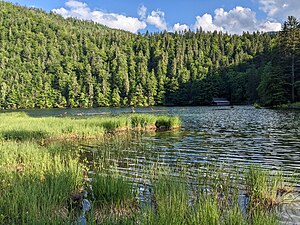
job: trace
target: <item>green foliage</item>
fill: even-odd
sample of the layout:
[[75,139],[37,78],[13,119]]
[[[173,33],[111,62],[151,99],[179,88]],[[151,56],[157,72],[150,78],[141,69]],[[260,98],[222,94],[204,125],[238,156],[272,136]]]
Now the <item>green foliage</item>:
[[53,224],[70,223],[72,218],[71,214],[66,214],[70,194],[78,189],[82,184],[82,167],[77,158],[69,156],[54,155],[48,149],[27,142],[19,143],[8,141],[0,144],[0,187],[2,192],[0,196],[0,209],[1,213],[0,220],[3,224]]
[[[234,206],[236,207],[229,208],[226,213],[226,215],[224,219],[224,225],[245,225],[248,223],[244,220],[243,216],[244,218],[241,208],[238,206]],[[266,218],[268,218],[267,215]]]
[[275,214],[271,212],[265,212],[257,210],[258,211],[255,211],[251,218],[252,220],[252,225],[278,225],[280,224],[278,220],[278,216]]
[[249,203],[250,201],[249,207],[260,208],[268,208],[283,203],[285,199],[285,194],[292,191],[293,187],[289,185],[288,187],[285,183],[284,179],[281,173],[276,173],[272,174],[269,170],[263,170],[262,168],[258,168],[251,166],[246,173],[246,190],[249,197]]
[[221,216],[217,201],[213,198],[209,196],[202,196],[202,198],[200,198],[198,202],[193,209],[193,212],[190,219],[189,224],[209,225],[216,225],[220,224],[220,216]]
[[300,66],[300,23],[295,16],[289,16],[286,22],[284,22],[282,31],[280,33],[279,38],[279,42],[278,46],[280,50],[279,56],[281,61],[278,63],[282,68],[282,74],[287,82],[286,90],[288,90],[289,96],[289,101],[293,103],[300,100],[300,97],[297,88],[297,84],[300,80],[299,74]]
[[160,128],[160,126],[164,125],[166,130],[168,130],[180,127],[181,123],[179,117],[173,116],[163,116],[144,114],[135,114],[116,116],[99,116],[84,118],[86,117],[52,117],[36,118],[28,116],[24,113],[1,113],[0,116],[1,121],[0,134],[0,139],[26,141],[24,140],[40,141],[40,142],[53,140],[74,139],[96,139],[102,136],[105,132],[113,132],[131,130],[146,130]]
[[288,101],[288,93],[286,89],[285,90],[286,82],[286,81],[282,75],[281,71],[279,67],[272,64],[273,63],[268,63],[264,68],[262,75],[262,78],[259,86],[258,87],[258,92],[261,98],[262,103],[267,106],[274,106],[282,104]]
[[179,118],[180,117],[174,117],[160,116],[157,120],[155,124],[156,126],[156,127],[164,129],[168,129],[177,128],[181,126],[181,122]]
[[[199,173],[196,178],[203,181],[196,188],[191,190],[191,185],[188,181],[188,176],[182,170],[179,176],[173,177],[169,175],[172,170],[158,168],[159,175],[154,177],[151,188],[151,205],[142,209],[137,220],[142,224],[174,224],[219,225],[224,225],[271,224],[278,224],[278,219],[272,210],[273,208],[251,208],[250,211],[247,207],[243,209],[239,203],[239,196],[241,189],[241,183],[231,183],[232,180],[229,175],[224,174],[223,168],[211,168],[207,165],[204,169],[210,172],[207,174]],[[232,191],[226,192],[222,192],[222,186],[226,186]],[[215,182],[218,182],[217,188]],[[203,186],[204,182],[207,186]],[[233,193],[239,193],[238,195]]]
[[188,203],[189,199],[186,185],[183,180],[174,178],[167,176],[161,176],[154,184],[153,192],[154,194],[154,203],[156,206],[156,214],[153,220],[159,224],[186,224],[186,221],[189,210]]
[[133,196],[131,192],[131,188],[130,184],[121,177],[116,174],[114,174],[108,173],[110,174],[99,173],[94,177],[92,178],[92,182],[91,182],[93,193],[95,200],[96,204],[103,205],[112,205],[110,204],[120,205],[124,204],[127,202],[133,201]]
[[143,115],[136,114],[136,115],[131,116],[131,126],[134,128],[141,128],[149,126],[155,126],[156,121],[160,119],[162,117],[157,117],[150,115],[147,116]]
[[[260,82],[260,75],[264,64],[271,61],[270,57],[278,36],[265,33],[245,33],[239,36],[215,32],[204,32],[200,30],[196,32],[162,33],[138,35],[123,31],[110,29],[99,24],[70,18],[66,19],[52,13],[47,13],[37,9],[17,6],[1,1],[0,6],[1,47],[0,56],[0,108],[12,109],[21,108],[82,107],[117,106],[186,105],[201,105],[208,104],[213,97],[226,97],[233,103],[246,103],[260,100],[256,90]],[[295,98],[299,98],[297,82],[299,77],[295,72],[293,87]],[[297,44],[295,48],[295,68],[297,73],[299,57]],[[261,91],[263,104],[265,94]],[[282,57],[289,58],[291,54],[287,54]],[[291,90],[289,85],[283,89]],[[290,44],[291,37],[281,40],[289,40]],[[289,33],[289,27],[284,32]]]
[[[244,184],[248,192],[251,206],[252,200],[264,202],[266,192],[275,193],[283,180],[282,176],[273,178],[270,171],[263,171],[259,168],[250,167],[246,177],[238,182],[232,182],[231,175],[222,169],[212,168],[204,166],[201,173],[195,175],[197,180],[201,180],[201,183],[190,182],[192,178],[188,175],[184,169],[177,172],[169,168],[153,168],[151,180],[151,189],[149,203],[140,208],[134,194],[134,186],[117,172],[110,172],[101,166],[100,171],[94,168],[95,173],[92,177],[91,183],[94,197],[90,197],[92,208],[91,212],[87,213],[88,224],[161,224],[238,225],[254,224],[259,225],[267,224],[272,225],[278,224],[278,218],[271,209],[275,208],[254,207],[246,207],[244,212],[238,202],[238,196],[232,193],[240,193]],[[1,191],[0,200],[0,221],[4,224],[71,224],[78,220],[78,215],[70,202],[72,196],[79,193],[80,188],[84,187],[82,176],[86,170],[76,153],[66,152],[68,147],[56,144],[45,147],[29,142],[0,141],[0,187]],[[145,172],[149,172],[149,166],[145,166]],[[171,176],[172,172],[176,172],[177,176]],[[100,159],[99,164],[103,163],[105,159]],[[233,189],[237,191],[226,191]]]

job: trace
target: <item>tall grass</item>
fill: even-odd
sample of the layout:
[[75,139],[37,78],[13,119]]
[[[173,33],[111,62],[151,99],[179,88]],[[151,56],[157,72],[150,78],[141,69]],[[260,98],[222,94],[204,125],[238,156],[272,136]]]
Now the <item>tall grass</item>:
[[[191,192],[188,186],[188,177],[184,174],[182,174],[178,177],[170,177],[167,173],[164,175],[160,175],[153,181],[151,195],[151,205],[147,207],[140,213],[138,221],[142,224],[168,224],[207,225],[257,225],[265,223],[266,224],[274,225],[278,223],[278,219],[272,211],[261,209],[256,209],[250,213],[249,211],[243,212],[243,208],[239,204],[238,195],[231,195],[236,191],[228,191],[229,196],[216,195],[213,183],[206,187],[210,191],[204,191],[201,189]],[[241,187],[232,186],[227,189],[238,189]],[[196,199],[193,198],[194,195],[198,195]],[[227,201],[227,204],[226,204],[222,201]],[[227,178],[222,179],[226,180]]]
[[182,182],[181,178],[173,178],[169,176],[161,175],[155,183],[154,181],[153,194],[153,204],[155,212],[154,221],[154,225],[156,221],[159,224],[185,224],[187,221],[187,217],[189,208],[188,206],[189,198],[186,184]]
[[93,197],[92,199],[93,203],[94,212],[92,216],[92,220],[96,221],[101,224],[131,224],[138,209],[138,205],[135,197],[132,192],[132,187],[130,183],[123,178],[117,174],[113,173],[104,174],[100,173],[93,177],[91,182]]
[[[278,224],[278,217],[272,212],[275,207],[283,202],[284,196],[291,188],[285,184],[282,174],[275,173],[255,167],[251,167],[243,172],[236,168],[222,168],[206,165],[199,169],[199,173],[191,177],[186,169],[182,168],[177,170],[148,165],[139,169],[150,176],[150,185],[151,189],[149,203],[143,206],[138,204],[132,184],[116,172],[110,172],[104,168],[93,167],[96,174],[92,176],[89,199],[92,204],[92,210],[87,216],[88,224],[158,224],[241,225],[258,225],[262,224],[273,225]],[[80,203],[73,208],[71,195],[80,193],[80,189],[89,187],[83,179],[87,169],[84,165],[84,157],[68,150],[69,146],[56,143],[49,145],[40,145],[41,141],[46,140],[65,138],[94,138],[106,132],[124,130],[163,128],[171,129],[180,126],[180,120],[176,117],[131,114],[118,117],[66,118],[32,118],[22,113],[0,114],[0,224],[76,224],[80,215]],[[111,166],[105,158],[95,158],[99,167]],[[249,198],[249,203],[244,206],[240,206],[239,197]],[[123,150],[127,146],[117,143],[119,150]],[[245,175],[237,179],[238,174]]]
[[207,196],[202,196],[196,204],[192,208],[192,212],[190,216],[188,224],[215,225],[219,225],[221,221],[221,214],[220,210],[218,206],[218,203],[215,198]]
[[251,220],[253,225],[279,225],[278,215],[277,215],[273,212],[260,210],[256,210],[252,213],[251,218]]
[[177,128],[181,126],[181,122],[179,118],[180,117],[172,117],[164,116],[160,116],[156,121],[155,126],[156,124],[156,127],[163,129],[172,129]]
[[251,166],[246,172],[245,178],[246,180],[246,190],[249,197],[251,207],[265,208],[269,208],[282,203],[285,201],[285,194],[292,191],[293,189],[292,185],[285,184],[283,175],[279,172],[273,173],[269,170],[261,169],[263,168]]
[[0,212],[1,224],[57,224],[70,222],[73,219],[67,207],[70,194],[78,189],[82,184],[82,169],[76,158],[66,157],[62,157],[59,155],[53,155],[44,148],[31,143],[2,142],[0,145]]
[[0,127],[0,138],[8,140],[19,140],[23,141],[28,140],[38,140],[61,139],[83,139],[96,138],[107,132],[113,132],[125,130],[137,130],[158,129],[163,123],[169,130],[180,126],[180,121],[178,117],[164,116],[158,116],[143,114],[139,115],[133,114],[109,117],[108,116],[90,117],[85,118],[83,117],[65,117],[61,118],[57,117],[53,117],[33,118],[28,116],[24,113],[1,113],[0,118],[1,122]]
[[156,125],[157,120],[158,120],[162,117],[160,116],[158,117],[153,115],[149,115],[146,117],[142,114],[131,115],[131,126],[134,128],[138,128],[149,127],[154,126],[156,129],[155,123]]
[[[229,225],[266,224],[274,225],[278,223],[278,219],[272,210],[274,206],[270,207],[244,207],[239,204],[238,198],[242,195],[242,186],[245,185],[249,199],[263,199],[267,191],[273,193],[285,184],[281,176],[269,178],[270,174],[258,168],[251,168],[245,171],[247,175],[241,184],[233,181],[233,173],[222,168],[207,167],[197,174],[195,180],[188,176],[185,170],[177,171],[165,168],[153,167],[151,182],[150,202],[143,207],[138,205],[132,184],[116,172],[104,172],[107,170],[101,170],[91,177],[92,188],[88,197],[92,204],[92,210],[87,216],[88,224],[170,224]],[[76,154],[61,154],[60,145],[53,145],[46,147],[42,147],[37,144],[28,142],[2,141],[0,145],[0,224],[74,224],[78,219],[79,214],[69,205],[71,193],[76,193],[85,185],[82,179],[85,169]]]
[[129,201],[133,201],[134,197],[131,190],[131,185],[120,176],[110,173],[106,174],[100,173],[93,177],[92,181],[91,182],[95,203],[99,205],[109,205],[114,204],[120,206],[124,204]]

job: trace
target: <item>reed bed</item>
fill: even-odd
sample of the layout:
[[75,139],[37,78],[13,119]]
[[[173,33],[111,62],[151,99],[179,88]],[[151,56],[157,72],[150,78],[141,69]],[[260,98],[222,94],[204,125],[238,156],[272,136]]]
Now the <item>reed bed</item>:
[[[62,138],[94,138],[107,132],[126,130],[142,130],[150,127],[172,129],[181,125],[178,117],[159,116],[132,114],[118,117],[64,118],[32,118],[22,113],[0,114],[0,223],[1,224],[80,224],[82,213],[82,201],[85,197],[90,201],[92,208],[86,215],[87,224],[163,224],[220,225],[273,225],[278,224],[278,215],[274,212],[277,206],[286,202],[286,193],[291,192],[293,187],[285,179],[280,172],[276,173],[257,167],[241,168],[228,168],[204,165],[197,174],[190,176],[188,168],[171,168],[155,165],[142,168],[148,176],[149,184],[145,184],[149,189],[149,195],[141,203],[137,197],[136,187],[108,162],[107,158],[93,158],[98,161],[94,165],[89,164],[88,154],[84,157],[78,152],[70,151],[68,145],[56,142],[49,145],[41,145],[41,141],[51,139],[56,140]],[[123,150],[126,146],[117,144],[116,148]],[[88,174],[91,166],[95,174]],[[245,204],[241,204],[241,198],[247,200]],[[88,196],[83,195],[87,190]]]
[[91,213],[90,220],[97,224],[132,224],[132,221],[136,218],[134,218],[139,209],[138,203],[136,198],[132,191],[132,185],[126,180],[117,173],[107,172],[100,172],[92,177],[91,184],[91,189],[90,191],[92,194],[91,200],[93,205],[93,212]]
[[283,204],[289,200],[288,194],[292,192],[294,188],[291,182],[287,185],[281,172],[273,173],[269,170],[264,169],[257,167],[251,166],[246,172],[245,176],[246,184],[246,190],[249,197],[250,207],[259,208],[271,208],[277,205]]
[[[177,170],[153,166],[150,181],[150,198],[147,204],[140,204],[136,196],[136,191],[130,182],[117,171],[109,172],[102,168],[95,170],[95,174],[91,176],[89,182],[83,179],[88,169],[77,153],[69,154],[63,154],[64,149],[63,145],[53,144],[47,147],[30,142],[2,141],[0,145],[0,224],[73,224],[80,219],[81,211],[82,190],[87,190],[89,194],[86,198],[91,202],[92,210],[85,216],[89,224],[172,224],[227,225],[231,224],[242,225],[278,224],[278,219],[275,213],[275,204],[265,205],[266,192],[270,192],[273,198],[277,194],[276,198],[280,198],[283,187],[287,190],[287,186],[280,173],[272,176],[260,168],[251,167],[243,171],[244,179],[237,181],[233,177],[237,171],[233,170],[229,171],[223,168],[205,166],[194,178],[190,177],[185,169]],[[242,195],[249,200],[247,205],[241,205],[239,199]],[[78,204],[72,196],[80,196]]]
[[33,118],[24,113],[1,113],[0,118],[1,122],[0,127],[0,138],[7,140],[34,141],[43,141],[65,139],[95,139],[106,133],[113,132],[117,132],[131,130],[145,130],[174,129],[180,127],[181,123],[178,117],[172,116],[158,116],[143,114],[131,114],[111,117],[107,116],[83,117],[51,117]]
[[63,157],[59,155],[54,155],[45,148],[32,143],[19,143],[7,141],[0,143],[0,188],[1,192],[0,197],[0,224],[65,224],[71,221],[72,219],[68,209],[68,201],[71,193],[79,189],[82,185],[82,168],[76,157]]
[[[151,204],[143,214],[142,212],[138,221],[142,221],[141,224],[162,224],[219,225],[258,225],[267,224],[272,225],[279,224],[278,217],[275,212],[275,208],[266,207],[252,208],[251,202],[247,205],[241,205],[239,198],[248,198],[244,194],[243,186],[232,179],[233,183],[227,182],[230,178],[231,172],[227,173],[223,168],[210,168],[210,173],[215,175],[209,176],[201,173],[195,178],[199,181],[191,184],[191,181],[185,173],[179,172],[177,177],[171,177],[165,169],[157,169],[164,172],[157,176],[153,177],[151,196]],[[246,186],[246,176],[242,183]],[[242,173],[249,173],[247,169]],[[170,174],[175,171],[169,171]]]

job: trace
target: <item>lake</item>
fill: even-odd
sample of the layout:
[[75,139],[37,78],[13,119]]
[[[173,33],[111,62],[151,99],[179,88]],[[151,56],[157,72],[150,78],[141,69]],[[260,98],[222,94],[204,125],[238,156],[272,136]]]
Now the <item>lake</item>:
[[[179,115],[182,121],[182,127],[180,131],[172,132],[161,132],[146,134],[142,135],[139,139],[144,143],[151,144],[151,149],[145,149],[145,151],[150,151],[151,158],[166,163],[179,162],[190,165],[197,165],[203,163],[216,163],[242,165],[249,164],[258,164],[264,167],[280,169],[286,173],[296,172],[300,172],[300,111],[257,109],[251,106],[235,106],[234,108],[226,107],[164,107],[142,108],[135,108],[135,112],[140,112],[160,114]],[[57,116],[61,115],[65,116],[84,115],[118,114],[131,112],[131,108],[99,108],[95,109],[64,109],[30,110],[25,111],[32,116]],[[144,151],[139,151],[130,153],[131,159],[134,161],[144,156]],[[98,146],[89,146],[93,148]]]
[[[251,106],[234,106],[234,108],[226,107],[169,107],[135,108],[134,112],[140,112],[160,114],[178,115],[182,121],[182,128],[178,131],[170,132],[136,133],[114,136],[103,142],[95,143],[77,143],[72,146],[73,149],[80,149],[92,163],[97,162],[97,157],[106,158],[112,166],[120,171],[134,182],[139,185],[142,193],[146,187],[141,184],[147,183],[147,175],[143,168],[151,167],[154,163],[169,167],[185,166],[190,176],[205,164],[220,165],[230,168],[254,164],[264,167],[282,171],[285,175],[300,174],[300,111],[283,110],[257,109]],[[132,108],[99,108],[95,109],[62,109],[40,110],[25,110],[30,116],[70,116],[119,114],[131,112]],[[281,210],[283,221],[287,221],[291,224],[300,224],[300,208],[298,204],[291,206],[283,206]],[[300,183],[295,181],[299,189]]]

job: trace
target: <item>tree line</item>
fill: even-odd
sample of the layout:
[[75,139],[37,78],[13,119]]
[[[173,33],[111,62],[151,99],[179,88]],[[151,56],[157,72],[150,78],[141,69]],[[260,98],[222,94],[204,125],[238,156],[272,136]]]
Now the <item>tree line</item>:
[[258,103],[271,106],[300,100],[300,48],[299,22],[293,17],[289,17],[280,33],[243,33],[243,35],[232,35],[220,32],[188,31],[171,33],[167,32],[157,33],[134,34],[127,32],[108,28],[90,21],[83,21],[71,18],[65,19],[58,15],[37,9],[22,7],[0,1],[0,108],[12,109],[21,108],[84,107],[123,106],[184,105],[207,105],[213,97],[225,97],[235,104]]

